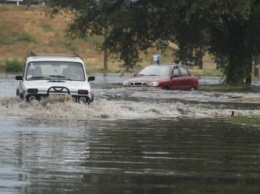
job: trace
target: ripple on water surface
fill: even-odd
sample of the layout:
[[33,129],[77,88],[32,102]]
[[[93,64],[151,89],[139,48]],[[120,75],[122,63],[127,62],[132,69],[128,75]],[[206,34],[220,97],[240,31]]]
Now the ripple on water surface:
[[[0,98],[0,112],[5,115],[14,116],[41,118],[81,119],[86,119],[90,118],[95,119],[127,119],[142,118],[187,117],[195,117],[199,118],[204,117],[222,117],[229,116],[234,109],[229,108],[224,105],[214,105],[209,103],[207,104],[199,102],[193,103],[189,103],[173,99],[168,99],[159,101],[157,100],[146,100],[142,97],[142,101],[134,99],[122,100],[117,96],[112,99],[105,99],[97,98],[93,103],[86,105],[73,102],[69,97],[53,97],[47,98],[39,102],[37,101],[30,103],[25,102],[15,97],[10,97]],[[250,115],[254,116],[260,115],[260,110],[250,108],[248,110],[244,108],[242,109],[236,109],[236,114],[245,115]]]
[[[6,193],[23,193],[32,194],[37,192],[57,194],[62,192],[73,194],[83,193],[87,191],[91,193],[144,193],[173,193],[177,191],[181,193],[189,193],[193,191],[200,193],[237,193],[242,189],[243,193],[256,193],[260,178],[258,152],[260,147],[259,142],[259,130],[233,125],[222,120],[210,119],[175,118],[167,119],[141,119],[95,120],[87,120],[73,121],[61,120],[54,123],[49,119],[30,119],[14,117],[10,119],[1,117],[0,121],[6,120],[5,127],[0,126],[0,191],[6,191]],[[11,125],[16,126],[16,130],[7,130],[11,120],[16,121]],[[239,187],[242,183],[243,188]]]

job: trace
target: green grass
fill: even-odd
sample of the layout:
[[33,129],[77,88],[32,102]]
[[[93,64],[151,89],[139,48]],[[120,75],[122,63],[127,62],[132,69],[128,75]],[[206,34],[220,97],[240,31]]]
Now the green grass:
[[22,60],[15,58],[13,59],[6,59],[4,60],[4,64],[3,69],[4,67],[5,71],[10,73],[17,72],[21,72],[23,67],[24,63]]
[[79,46],[76,42],[72,42],[72,43],[68,45],[68,48],[69,50],[74,52],[79,50]]
[[44,22],[40,23],[41,28],[46,32],[48,32],[52,31],[52,26],[46,23],[42,23]]
[[7,7],[3,6],[1,6],[0,9],[1,13],[3,11],[7,11],[9,9]]
[[36,41],[36,40],[35,36],[27,32],[21,32],[18,36],[17,40],[20,41],[25,41],[35,43]]
[[246,85],[234,86],[228,85],[224,85],[220,84],[218,85],[201,85],[200,88],[201,91],[212,91],[216,92],[214,91],[225,92],[251,92],[249,91],[253,89],[249,87]]
[[5,36],[1,34],[0,35],[0,44],[7,45],[12,45],[15,41],[13,38],[10,34],[6,36]]
[[1,60],[0,63],[0,72],[5,72],[5,64],[3,60]]
[[251,116],[231,116],[230,118],[231,122],[238,124],[253,125],[260,125],[260,119],[259,117]]
[[87,39],[87,41],[93,44],[99,43],[100,44],[103,42],[104,38],[103,36],[93,35],[91,37],[90,35]]
[[200,69],[196,66],[190,69],[190,71],[193,75],[197,76],[201,76],[216,77],[222,77],[223,73],[221,72],[222,71],[216,68],[216,64],[211,61],[204,61],[203,68],[204,69]]
[[209,69],[205,68],[203,71],[203,75],[205,76],[216,77],[221,77],[223,73],[219,70],[217,69]]
[[1,26],[0,24],[0,44],[8,45],[12,45],[15,42],[13,38],[14,34],[12,31],[7,29],[6,25],[2,24]]

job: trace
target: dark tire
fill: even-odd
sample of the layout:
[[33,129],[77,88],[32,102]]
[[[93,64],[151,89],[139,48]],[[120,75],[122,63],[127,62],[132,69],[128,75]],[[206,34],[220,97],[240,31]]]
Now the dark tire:
[[94,101],[94,95],[95,94],[91,93],[91,99],[89,100],[89,104]]

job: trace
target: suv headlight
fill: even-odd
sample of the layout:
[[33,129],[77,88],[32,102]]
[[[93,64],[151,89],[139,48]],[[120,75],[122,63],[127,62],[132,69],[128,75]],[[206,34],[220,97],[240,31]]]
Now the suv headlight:
[[124,81],[122,85],[124,86],[128,86],[130,84],[126,81]]
[[155,81],[153,82],[148,83],[148,86],[153,87],[155,87],[159,85],[159,82]]

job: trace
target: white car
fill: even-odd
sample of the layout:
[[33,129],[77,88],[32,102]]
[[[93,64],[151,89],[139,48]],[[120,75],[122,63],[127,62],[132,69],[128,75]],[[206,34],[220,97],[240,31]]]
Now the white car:
[[15,80],[20,80],[16,93],[21,99],[25,99],[27,101],[40,100],[52,94],[57,95],[63,95],[67,94],[71,96],[74,101],[82,103],[88,103],[88,104],[94,100],[94,95],[91,89],[89,81],[95,80],[95,76],[88,77],[85,68],[84,62],[80,56],[72,54],[74,55],[61,54],[57,55],[39,54],[31,52],[26,58],[25,65],[23,69],[22,75],[17,75]]

